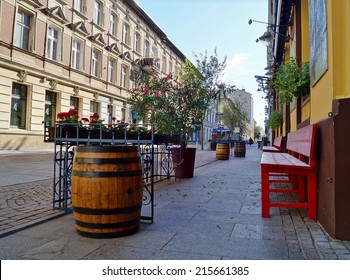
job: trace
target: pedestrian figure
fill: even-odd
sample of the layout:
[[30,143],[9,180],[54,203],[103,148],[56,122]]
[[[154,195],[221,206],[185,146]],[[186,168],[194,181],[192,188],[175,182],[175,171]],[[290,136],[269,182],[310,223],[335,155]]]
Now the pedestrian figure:
[[250,147],[254,142],[252,138],[251,139],[250,137],[249,141]]

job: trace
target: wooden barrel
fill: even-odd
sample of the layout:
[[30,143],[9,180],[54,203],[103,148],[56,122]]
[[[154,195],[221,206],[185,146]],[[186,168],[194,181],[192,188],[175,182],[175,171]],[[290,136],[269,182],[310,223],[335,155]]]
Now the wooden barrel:
[[143,185],[142,180],[142,171],[140,158],[137,146],[78,146],[75,151],[71,181],[73,213],[77,232],[81,235],[96,238],[105,238],[122,236],[134,233],[138,230],[140,221],[142,202]]
[[245,157],[246,153],[246,146],[245,142],[241,141],[243,142],[235,142],[234,147],[234,156],[237,157]]
[[227,160],[229,159],[230,151],[229,143],[217,143],[216,150],[216,158],[219,160]]

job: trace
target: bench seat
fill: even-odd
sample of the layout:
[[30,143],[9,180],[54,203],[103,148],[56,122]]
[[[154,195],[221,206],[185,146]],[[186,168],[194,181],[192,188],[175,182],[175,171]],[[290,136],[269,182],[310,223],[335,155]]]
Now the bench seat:
[[[317,125],[315,124],[295,131],[288,134],[287,149],[288,153],[263,152],[261,160],[262,210],[262,217],[266,218],[270,217],[270,207],[303,208],[308,209],[308,217],[311,221],[316,219],[316,206],[317,200],[316,181],[315,158],[315,148]],[[289,192],[298,194],[299,202],[280,202],[270,201],[270,193],[278,193]],[[275,184],[270,187],[271,183],[284,182],[291,183],[291,188],[287,189],[280,188]],[[305,197],[305,180],[307,183],[307,192]],[[275,179],[277,177],[287,177],[287,180],[281,178]]]
[[282,150],[283,137],[281,136],[274,138],[273,145],[271,146],[263,146],[262,149],[263,152],[281,152]]

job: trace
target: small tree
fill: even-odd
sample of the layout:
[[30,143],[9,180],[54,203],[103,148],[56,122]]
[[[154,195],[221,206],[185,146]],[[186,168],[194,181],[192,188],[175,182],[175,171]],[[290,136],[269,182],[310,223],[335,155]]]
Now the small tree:
[[224,101],[223,110],[223,114],[222,118],[225,123],[228,127],[230,129],[233,131],[235,127],[239,126],[241,135],[245,133],[247,129],[249,121],[248,120],[246,116],[246,113],[242,106],[238,100],[232,101],[231,99],[227,99]]

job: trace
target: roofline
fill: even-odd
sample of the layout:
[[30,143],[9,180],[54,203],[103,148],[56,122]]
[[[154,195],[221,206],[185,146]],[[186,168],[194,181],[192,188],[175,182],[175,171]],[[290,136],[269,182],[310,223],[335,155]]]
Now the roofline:
[[185,62],[186,58],[186,56],[169,40],[167,36],[160,28],[147,14],[134,0],[124,0],[124,3],[130,7],[138,16],[148,24],[157,35],[161,38],[162,42],[166,44],[181,60]]

